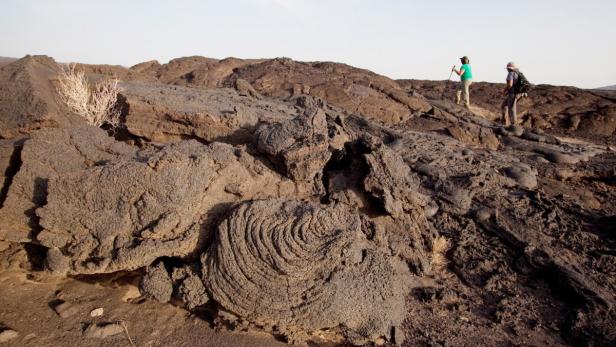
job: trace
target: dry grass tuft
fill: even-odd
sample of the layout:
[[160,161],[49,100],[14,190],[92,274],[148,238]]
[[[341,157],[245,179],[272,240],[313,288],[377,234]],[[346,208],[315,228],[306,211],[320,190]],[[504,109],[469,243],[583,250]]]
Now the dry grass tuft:
[[118,321],[117,323],[122,327],[131,346],[132,347],[136,347],[128,331],[128,329],[126,325],[125,321]]
[[91,124],[99,127],[106,123],[115,127],[119,125],[120,119],[120,112],[115,108],[119,91],[118,83],[118,79],[104,79],[92,88],[88,82],[84,72],[76,70],[74,64],[70,64],[63,68],[59,81],[58,89],[61,99],[71,111],[83,117]]
[[442,236],[438,236],[433,242],[432,248],[431,261],[432,266],[434,270],[442,270],[446,266],[448,262],[445,256],[446,252],[450,249],[451,245],[450,240]]

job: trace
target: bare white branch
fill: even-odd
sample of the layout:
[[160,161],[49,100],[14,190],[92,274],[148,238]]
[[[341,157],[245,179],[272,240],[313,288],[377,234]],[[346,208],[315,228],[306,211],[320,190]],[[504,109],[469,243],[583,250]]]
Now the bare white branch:
[[117,98],[119,90],[117,79],[104,79],[91,88],[83,71],[78,71],[73,63],[63,68],[59,81],[58,91],[62,100],[71,111],[83,117],[91,124],[99,127],[106,123],[115,127],[119,125],[120,119],[120,113],[116,106]]

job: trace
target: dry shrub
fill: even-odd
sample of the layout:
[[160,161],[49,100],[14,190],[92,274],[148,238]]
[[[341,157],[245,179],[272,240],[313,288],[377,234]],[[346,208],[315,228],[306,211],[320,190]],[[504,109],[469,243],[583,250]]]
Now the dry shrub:
[[445,256],[446,252],[450,249],[451,245],[449,239],[442,236],[438,236],[433,242],[432,247],[431,262],[433,269],[438,270],[442,270],[446,266],[448,262]]
[[93,87],[90,86],[84,72],[76,70],[75,64],[70,64],[63,68],[59,80],[58,89],[61,99],[71,111],[86,119],[89,123],[98,127],[106,123],[115,127],[119,125],[120,119],[120,113],[116,106],[118,94],[120,90],[118,86],[119,79],[111,79],[107,78],[102,80]]

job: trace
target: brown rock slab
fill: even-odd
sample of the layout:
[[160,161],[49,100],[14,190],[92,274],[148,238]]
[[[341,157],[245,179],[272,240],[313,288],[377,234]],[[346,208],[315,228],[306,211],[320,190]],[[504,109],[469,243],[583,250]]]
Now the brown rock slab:
[[80,309],[79,307],[68,302],[62,302],[54,306],[54,311],[62,318],[68,318],[75,315],[79,313]]
[[93,338],[102,339],[116,335],[124,333],[123,327],[118,323],[105,323],[103,324],[91,324],[83,331],[83,336],[87,338]]
[[233,89],[198,89],[179,86],[170,86],[159,84],[133,82],[122,84],[122,101],[125,105],[125,126],[131,134],[150,140],[160,142],[167,142],[190,138],[195,138],[211,142],[220,139],[226,139],[238,142],[247,141],[260,120],[282,119],[287,118],[295,113],[294,109],[282,103],[271,101],[265,101],[252,97],[243,96]]

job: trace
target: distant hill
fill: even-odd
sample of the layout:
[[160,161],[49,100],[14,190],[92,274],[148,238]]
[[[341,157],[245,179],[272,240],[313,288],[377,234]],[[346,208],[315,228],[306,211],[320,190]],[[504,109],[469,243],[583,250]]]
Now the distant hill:
[[603,90],[612,90],[616,91],[616,85],[613,85],[609,86],[598,88],[596,89]]
[[0,57],[0,66],[2,66],[10,63],[17,60],[17,58],[4,57]]

